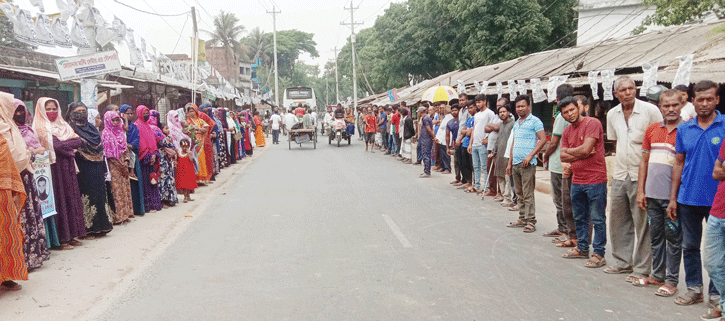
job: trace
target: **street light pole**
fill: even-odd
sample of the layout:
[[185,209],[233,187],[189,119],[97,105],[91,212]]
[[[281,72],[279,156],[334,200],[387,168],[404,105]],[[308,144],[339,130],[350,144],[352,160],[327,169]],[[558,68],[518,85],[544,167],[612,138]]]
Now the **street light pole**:
[[279,107],[279,99],[278,76],[278,61],[277,52],[276,29],[276,15],[282,12],[281,11],[277,11],[275,6],[273,4],[273,10],[266,13],[272,14],[273,20],[273,31],[274,53],[274,60],[275,82],[275,88],[274,92],[275,96],[275,104]]
[[357,109],[357,80],[355,58],[355,25],[362,25],[362,22],[355,22],[354,17],[354,11],[360,7],[353,7],[353,2],[351,0],[350,7],[345,7],[345,10],[350,10],[351,22],[349,23],[340,23],[343,25],[349,25],[351,28],[351,46],[352,52],[353,86],[353,109]]

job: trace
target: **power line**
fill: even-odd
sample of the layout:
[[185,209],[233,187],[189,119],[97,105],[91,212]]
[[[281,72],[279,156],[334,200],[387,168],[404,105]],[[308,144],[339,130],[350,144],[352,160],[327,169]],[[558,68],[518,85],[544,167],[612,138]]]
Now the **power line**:
[[[182,33],[178,32],[163,16],[159,15],[164,22],[175,32],[180,36],[180,39],[182,37]],[[148,5],[150,9],[156,13],[158,16],[158,12],[145,0],[143,0],[144,3]],[[184,39],[186,43],[188,43],[191,47],[191,43],[186,39]],[[118,2],[117,0],[114,1]]]
[[190,12],[185,12],[177,14],[160,14],[154,10],[154,13],[150,12],[140,9],[134,7],[121,2],[117,0],[113,0],[117,3],[134,10],[137,11],[151,15],[153,15],[161,17],[165,17],[178,16],[186,15]]
[[384,4],[377,10],[372,14],[362,20],[366,20],[376,15],[379,11],[383,10],[386,6],[392,2],[392,0],[389,0]]
[[[172,49],[172,53],[174,53],[177,47],[182,36],[181,36],[178,38],[173,50]],[[188,22],[189,16],[188,14],[187,17],[181,29],[183,33],[186,23]]]

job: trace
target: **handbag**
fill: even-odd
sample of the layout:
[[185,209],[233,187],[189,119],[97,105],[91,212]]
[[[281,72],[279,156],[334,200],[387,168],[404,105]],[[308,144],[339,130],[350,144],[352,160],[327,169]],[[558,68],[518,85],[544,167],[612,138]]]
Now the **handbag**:
[[234,140],[237,141],[241,140],[243,137],[241,133],[242,132],[235,132],[233,136]]

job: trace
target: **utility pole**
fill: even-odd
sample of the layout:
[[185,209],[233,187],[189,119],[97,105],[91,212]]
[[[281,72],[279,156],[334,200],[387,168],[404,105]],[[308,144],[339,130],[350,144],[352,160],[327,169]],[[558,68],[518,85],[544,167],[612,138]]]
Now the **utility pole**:
[[196,76],[197,76],[196,72],[197,68],[196,67],[198,63],[197,58],[198,60],[198,31],[195,7],[191,6],[191,12],[193,24],[193,30],[192,53],[192,65],[193,63],[192,70],[192,103],[196,104]]
[[273,4],[273,10],[266,13],[272,14],[273,20],[273,31],[274,53],[274,60],[275,82],[275,88],[274,92],[275,96],[275,104],[279,107],[279,99],[278,76],[278,63],[277,52],[276,29],[276,15],[282,12],[281,11],[277,11],[275,6]]
[[325,102],[325,106],[328,106],[329,104],[329,75],[325,75],[326,85],[326,90],[325,95],[326,97]]
[[350,23],[341,22],[342,25],[349,25],[351,29],[351,42],[352,56],[353,78],[353,105],[352,107],[354,111],[357,107],[357,86],[355,56],[355,26],[364,24],[361,22],[355,22],[354,17],[354,11],[360,8],[353,6],[353,1],[351,0],[349,8],[345,7],[344,9],[350,11],[351,21]]
[[337,53],[337,49],[335,46],[334,50],[335,64],[335,70],[336,90],[336,103],[338,103],[340,102],[339,91],[339,85],[338,72]]

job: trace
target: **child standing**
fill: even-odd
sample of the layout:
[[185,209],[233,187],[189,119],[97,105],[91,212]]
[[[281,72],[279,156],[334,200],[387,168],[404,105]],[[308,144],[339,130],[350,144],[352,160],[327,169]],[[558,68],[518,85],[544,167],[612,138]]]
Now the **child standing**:
[[184,195],[183,203],[194,200],[190,198],[190,194],[198,187],[196,177],[194,166],[191,160],[190,145],[190,141],[185,138],[180,141],[181,150],[178,155],[178,159],[176,177],[176,187],[178,192]]

